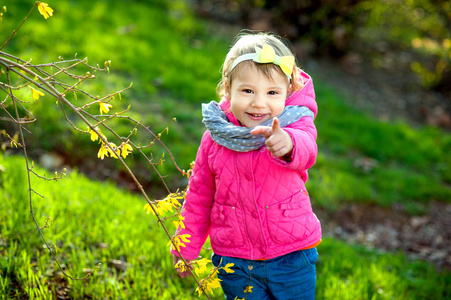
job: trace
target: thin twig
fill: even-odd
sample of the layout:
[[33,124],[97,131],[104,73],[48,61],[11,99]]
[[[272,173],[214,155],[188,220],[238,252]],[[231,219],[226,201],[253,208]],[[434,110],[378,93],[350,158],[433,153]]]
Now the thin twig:
[[[22,124],[18,123],[19,129],[19,135],[21,139],[22,147],[24,153],[25,161],[27,172],[27,178],[29,190],[28,191],[29,197],[29,201],[30,213],[34,222],[43,241],[51,255],[53,259],[58,266],[62,273],[69,278],[73,280],[84,280],[88,278],[92,273],[87,274],[84,278],[77,278],[73,277],[65,272],[65,271],[60,264],[53,252],[50,248],[50,246],[45,238],[35,217],[33,209],[32,196],[32,191],[36,193],[31,186],[31,180],[29,163],[28,158],[27,149],[23,132],[22,128]],[[16,103],[13,99],[13,103],[16,116],[16,119],[20,119],[19,113],[17,107]],[[9,84],[10,82],[9,71],[7,74],[7,80]],[[9,92],[12,93],[12,90]]]
[[37,0],[29,12],[19,25],[12,33],[5,42],[0,49],[1,50],[6,46],[13,36],[17,33],[20,28],[28,18],[34,9],[39,3]]
[[[45,226],[40,227],[34,215],[32,197],[32,192],[41,197],[31,186],[31,173],[45,180],[55,180],[62,178],[57,176],[53,179],[49,179],[39,175],[30,168],[24,133],[25,128],[23,124],[29,121],[20,117],[17,105],[22,105],[19,100],[14,96],[13,89],[24,88],[32,84],[36,86],[57,99],[66,120],[75,130],[85,133],[87,132],[77,128],[70,120],[64,109],[64,104],[83,122],[88,126],[90,130],[98,134],[101,140],[115,156],[124,167],[154,212],[157,219],[158,224],[162,225],[163,229],[183,261],[187,264],[175,242],[175,236],[172,236],[164,223],[166,219],[161,217],[141,184],[124,160],[119,154],[116,148],[111,145],[106,138],[96,127],[101,126],[123,142],[130,143],[147,161],[158,176],[169,194],[170,190],[163,177],[159,172],[153,160],[148,158],[142,151],[143,147],[137,146],[130,141],[130,136],[139,126],[154,136],[154,142],[158,141],[165,149],[171,158],[173,163],[180,172],[184,172],[178,167],[172,154],[160,138],[162,133],[166,130],[174,120],[158,135],[154,133],[147,127],[129,117],[119,115],[128,111],[128,109],[110,116],[105,115],[103,120],[99,116],[91,115],[83,109],[106,99],[110,99],[114,96],[130,88],[130,86],[114,93],[105,96],[99,99],[82,90],[77,88],[84,80],[93,78],[93,74],[77,75],[68,71],[79,65],[83,65],[94,71],[107,71],[108,68],[93,67],[87,64],[87,59],[81,60],[77,59],[64,61],[62,57],[60,62],[34,65],[29,62],[0,51],[0,64],[6,67],[7,83],[0,86],[3,90],[7,90],[7,96],[2,103],[2,108],[7,111],[3,103],[10,98],[13,104],[16,117],[8,113],[11,118],[19,127],[19,134],[25,158],[28,180],[29,205],[32,218],[45,245],[54,260],[64,275],[73,280],[84,280],[91,276],[97,268],[82,278],[75,278],[66,273],[63,269],[43,234],[42,229],[47,228],[47,221]],[[134,123],[134,128],[127,138],[120,137],[106,122],[114,118],[126,118]],[[97,101],[87,104],[80,108],[72,104],[64,95],[70,91],[80,92]],[[15,87],[11,84],[10,71],[29,82],[19,87]],[[63,74],[74,79],[79,79],[78,83],[70,85],[60,81],[56,77]],[[208,299],[211,299],[193,273],[189,271],[199,287],[203,290]],[[56,67],[58,71],[52,74],[45,71],[43,67]],[[30,12],[24,20],[5,43],[1,50],[15,34],[31,12]],[[64,63],[73,63],[65,67],[59,66]],[[64,87],[64,92],[58,91],[57,87]],[[88,118],[97,122],[94,126]],[[37,81],[28,76],[38,79]],[[34,7],[40,2],[36,2]]]

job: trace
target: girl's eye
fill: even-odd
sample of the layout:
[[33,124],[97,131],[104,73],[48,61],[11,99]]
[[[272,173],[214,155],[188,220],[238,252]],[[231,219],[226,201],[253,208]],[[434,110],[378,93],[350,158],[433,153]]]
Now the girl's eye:
[[270,95],[275,95],[279,94],[275,91],[271,91],[267,93]]
[[244,89],[243,92],[246,93],[252,93],[252,90],[248,89]]

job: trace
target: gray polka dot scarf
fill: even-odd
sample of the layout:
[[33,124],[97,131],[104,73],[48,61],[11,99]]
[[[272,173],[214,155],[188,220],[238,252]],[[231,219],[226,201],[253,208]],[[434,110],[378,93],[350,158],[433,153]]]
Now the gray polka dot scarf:
[[[202,104],[202,108],[203,122],[210,133],[213,140],[217,143],[229,149],[240,152],[246,152],[260,149],[265,143],[265,139],[263,135],[253,135],[250,133],[252,128],[237,126],[230,122],[224,112],[216,101],[212,101],[207,104]],[[278,117],[281,127],[285,127],[296,122],[305,116],[310,116],[313,120],[314,114],[307,106],[286,106],[283,112]],[[273,120],[271,119],[261,124],[263,126],[271,126]]]

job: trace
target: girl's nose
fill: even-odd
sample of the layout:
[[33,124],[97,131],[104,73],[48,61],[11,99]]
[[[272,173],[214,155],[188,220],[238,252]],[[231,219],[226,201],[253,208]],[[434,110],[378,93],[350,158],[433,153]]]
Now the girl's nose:
[[253,100],[251,104],[252,107],[259,108],[264,108],[266,106],[266,102],[264,98],[264,97],[256,95]]

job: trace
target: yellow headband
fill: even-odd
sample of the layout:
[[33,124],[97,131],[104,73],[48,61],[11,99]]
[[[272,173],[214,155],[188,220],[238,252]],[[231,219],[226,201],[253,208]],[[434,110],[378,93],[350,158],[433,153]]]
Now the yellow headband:
[[263,45],[263,48],[255,47],[255,53],[249,53],[239,56],[234,62],[231,67],[231,71],[240,63],[247,60],[252,60],[258,63],[272,63],[278,65],[286,75],[290,81],[291,79],[292,70],[294,66],[295,60],[294,56],[285,56],[279,57],[281,56],[276,55],[274,49],[269,45]]

